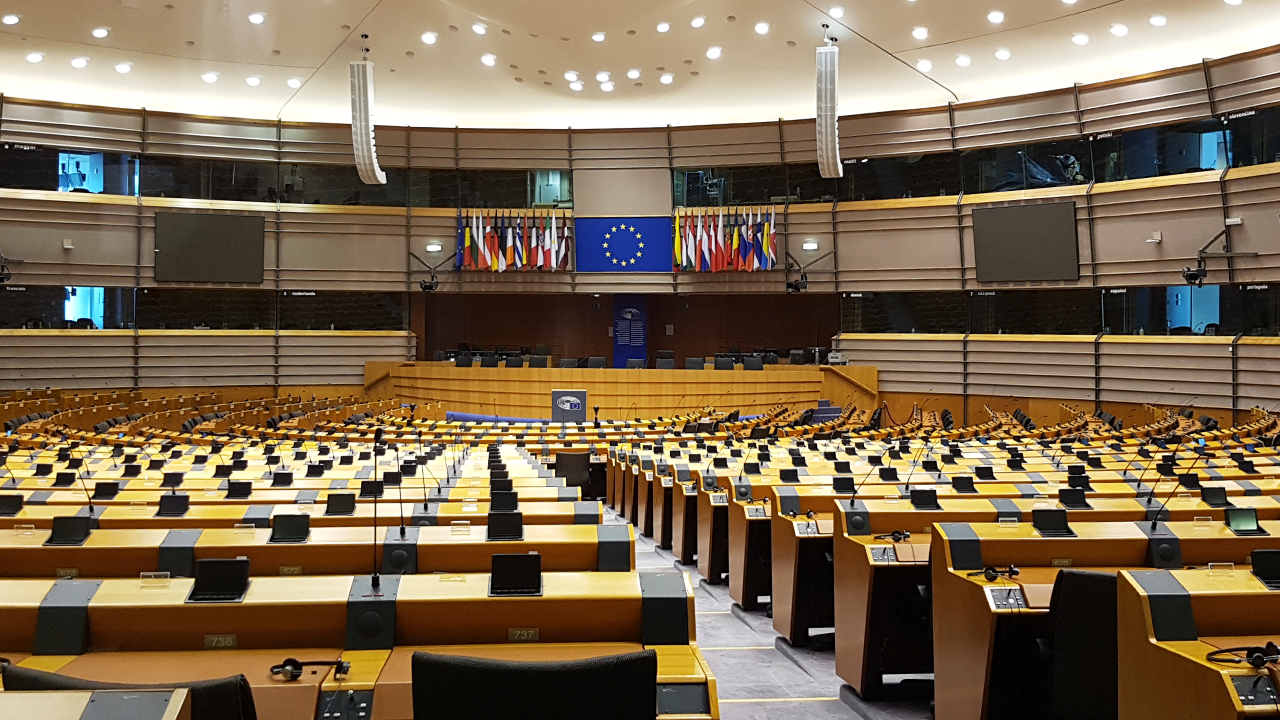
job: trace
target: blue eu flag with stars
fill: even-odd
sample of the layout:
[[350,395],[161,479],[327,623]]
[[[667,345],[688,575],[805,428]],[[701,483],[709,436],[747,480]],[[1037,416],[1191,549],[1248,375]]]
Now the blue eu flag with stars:
[[620,218],[574,218],[578,272],[672,272],[673,226],[671,217]]

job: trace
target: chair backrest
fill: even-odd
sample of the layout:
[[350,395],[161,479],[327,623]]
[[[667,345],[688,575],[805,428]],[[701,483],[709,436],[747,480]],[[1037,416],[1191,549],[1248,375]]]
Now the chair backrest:
[[751,370],[762,371],[764,366],[763,358],[758,356],[748,356],[743,359],[744,370]]
[[1058,573],[1051,598],[1050,616],[1053,665],[1050,692],[1050,711],[1054,717],[1078,720],[1114,720],[1118,717],[1117,662],[1117,576],[1112,573],[1063,569]]
[[658,358],[656,361],[656,369],[676,369],[676,363],[674,358]]
[[685,363],[685,369],[690,370],[702,370],[705,366],[705,358],[698,357],[700,358],[686,358]]
[[631,369],[642,369],[646,367],[646,361],[643,359],[637,358],[627,359],[626,368]]
[[469,354],[459,354],[455,360],[455,367],[472,367],[472,356]]
[[481,356],[481,362],[480,366],[484,368],[494,368],[498,367],[498,357],[491,355]]
[[606,360],[604,357],[596,356],[588,357],[587,368],[607,368]]
[[571,358],[562,358],[560,361],[560,368],[576,368],[578,365],[578,360]]
[[512,368],[519,368],[524,367],[524,357],[517,355],[507,357],[505,361],[505,367]]
[[125,690],[149,690],[185,688],[190,690],[191,720],[256,720],[257,716],[250,684],[244,674],[213,680],[160,684],[123,684],[88,680],[12,665],[0,666],[0,675],[5,691]]
[[669,350],[656,350],[656,358],[661,359],[670,359],[674,360],[676,356],[675,351]]
[[518,662],[414,652],[412,662],[413,720],[486,720],[494,718],[556,718],[560,720],[654,720],[657,716],[657,663],[655,650],[569,661]]
[[588,482],[590,463],[590,454],[586,452],[574,452],[560,451],[555,454],[555,470],[556,476],[564,478],[568,487],[583,486]]
[[534,355],[529,358],[528,368],[547,368],[549,359],[548,355]]

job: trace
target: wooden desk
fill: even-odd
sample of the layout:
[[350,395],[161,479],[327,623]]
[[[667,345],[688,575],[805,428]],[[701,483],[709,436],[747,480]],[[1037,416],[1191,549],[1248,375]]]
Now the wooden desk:
[[85,713],[91,701],[123,711],[133,720],[191,720],[190,693],[185,689],[146,691],[72,691],[0,692],[0,717],[15,718],[40,718],[44,720],[79,720]]

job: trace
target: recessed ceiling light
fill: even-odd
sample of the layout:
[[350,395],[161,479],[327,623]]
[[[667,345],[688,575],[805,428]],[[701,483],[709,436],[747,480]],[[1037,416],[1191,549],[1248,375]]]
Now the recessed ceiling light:
[[927,27],[922,26],[918,26],[912,29],[912,36],[919,40],[923,40],[928,38],[928,31]]
[[118,73],[123,74],[128,74],[131,70],[133,66],[133,62],[123,62],[115,65],[114,68]]
[[1089,40],[1089,36],[1084,33],[1075,33],[1072,37],[1072,41],[1076,44],[1082,46],[1088,44]]
[[1125,24],[1116,23],[1111,25],[1110,30],[1111,34],[1118,37],[1122,37],[1128,34],[1129,29]]
[[1164,27],[1167,23],[1167,17],[1160,15],[1153,15],[1149,20],[1150,24],[1157,27]]
[[472,30],[477,34],[482,35],[486,34],[487,30],[487,25],[483,23],[477,22],[472,25]]
[[250,76],[246,78],[246,82],[249,86],[254,87],[258,87],[261,83],[261,77],[257,76]]
[[426,44],[435,44],[438,38],[438,34],[432,31],[428,31],[421,36],[422,42]]
[[491,67],[495,65],[496,61],[496,56],[491,53],[487,53],[481,56],[481,62],[485,65]]
[[765,22],[759,22],[755,24],[754,28],[757,34],[764,35],[768,33],[769,29],[769,23]]
[[660,82],[663,84],[671,84],[674,79],[674,75],[671,73],[663,73],[660,77]]
[[80,69],[87,67],[89,58],[85,57],[76,57],[71,60],[71,64],[73,68]]
[[205,82],[211,84],[217,82],[219,76],[219,72],[207,72],[201,75],[201,79]]
[[1078,1],[1076,0],[1062,0],[1063,4],[1073,5]]
[[919,71],[926,73],[931,71],[933,66],[931,61],[927,59],[921,59],[917,62],[916,66]]
[[296,78],[290,78],[287,82],[287,84],[290,88],[297,89],[301,87],[304,81],[300,78],[294,77]]
[[720,46],[711,46],[706,52],[706,56],[710,59],[718,59],[721,55],[722,50]]
[[834,6],[827,12],[832,18],[839,19],[843,17],[844,13],[844,8],[840,6]]
[[592,40],[598,42],[603,42],[607,35],[603,32],[597,32],[592,35]]
[[596,81],[601,83],[605,82],[609,80],[611,75],[609,71],[599,71],[595,77]]
[[1010,59],[1011,55],[1011,51],[1005,48],[999,48],[995,53],[995,57],[1000,60],[1006,60]]
[[582,82],[578,81],[570,82],[570,89],[576,92],[582,90],[584,86]]
[[629,79],[638,79],[641,75],[641,70],[637,69],[630,69],[627,74]]
[[997,24],[1002,23],[1005,18],[1004,12],[998,10],[994,10],[988,13],[987,19],[992,23]]
[[3,22],[4,25],[15,25],[19,23],[21,16],[14,14],[8,14],[0,18],[0,22]]
[[92,30],[92,36],[96,38],[101,39],[106,38],[110,32],[110,28],[104,27],[99,27]]
[[26,58],[29,63],[37,63],[41,62],[44,58],[44,54],[39,52],[32,52],[27,55]]
[[567,71],[564,75],[565,79],[571,82],[578,81],[578,72],[570,70],[572,71]]
[[615,85],[612,81],[608,81],[600,84],[601,90],[605,92],[610,92],[614,89]]
[[957,54],[955,61],[958,66],[963,67],[968,67],[971,65],[972,61],[971,57],[966,54]]
[[1226,4],[1238,6],[1238,5],[1242,4],[1242,0],[1223,0]]
[[260,12],[256,12],[248,15],[248,20],[253,24],[257,25],[262,24],[265,20],[265,14]]
[[699,28],[703,26],[705,22],[705,16],[698,16],[693,18],[691,22],[691,26],[695,28]]
[[670,29],[670,24],[666,22],[660,22],[656,27],[657,32],[662,33],[667,33]]

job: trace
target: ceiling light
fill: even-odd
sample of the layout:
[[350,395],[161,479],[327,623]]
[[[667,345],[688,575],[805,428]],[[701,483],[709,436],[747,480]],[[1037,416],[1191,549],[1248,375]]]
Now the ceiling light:
[[720,46],[712,46],[707,50],[706,55],[709,59],[718,59],[721,55],[722,50]]
[[440,252],[442,249],[442,244],[439,242],[434,242],[434,241],[427,244],[425,248],[427,252]]
[[134,64],[130,62],[123,62],[115,65],[114,68],[118,73],[123,74],[128,74],[131,70]]
[[926,73],[932,71],[932,62],[927,59],[921,59],[917,62],[916,66],[919,71]]
[[912,29],[912,36],[919,40],[923,40],[928,38],[928,29],[922,26],[918,26]]
[[0,20],[5,25],[15,25],[19,23],[21,16],[14,14],[9,14],[3,16]]
[[695,28],[699,28],[703,26],[705,22],[705,16],[699,16],[692,19],[691,26]]
[[32,52],[27,55],[26,58],[29,63],[37,63],[41,62],[44,58],[44,54],[39,52]]
[[612,81],[608,81],[601,84],[601,90],[605,92],[611,92],[614,88],[614,84]]
[[1111,25],[1110,30],[1111,34],[1118,37],[1122,37],[1128,34],[1129,29],[1125,24],[1116,23]]
[[565,79],[571,82],[578,81],[578,72],[570,70],[572,71],[567,71],[564,75]]
[[581,91],[584,86],[582,82],[578,81],[570,82],[570,89],[574,91]]
[[1002,23],[1005,17],[1004,12],[997,10],[993,10],[988,14],[987,18],[991,23],[996,24]]
[[1230,5],[1237,6],[1241,4],[1242,4],[1242,0],[1224,0],[1225,3]]
[[814,240],[807,240],[802,243],[802,249],[806,251],[814,251],[818,250],[819,246],[818,242]]
[[963,67],[968,67],[971,65],[972,61],[971,57],[966,54],[957,54],[955,61],[958,66]]
[[477,22],[472,25],[472,30],[477,34],[482,35],[486,34],[487,30],[487,26],[483,23]]
[[217,82],[219,76],[219,72],[207,72],[201,75],[201,79],[205,82],[211,84]]
[[838,19],[843,17],[844,13],[843,7],[839,6],[835,6],[829,9],[828,14],[833,18]]
[[491,53],[487,53],[481,56],[481,62],[485,65],[491,67],[495,65],[496,61],[496,56]]
[[611,73],[607,71],[599,71],[595,77],[596,81],[601,83],[609,81]]
[[80,69],[87,67],[89,59],[86,57],[77,57],[72,59],[71,64],[73,68]]
[[1088,44],[1089,40],[1089,35],[1082,33],[1075,33],[1072,37],[1072,41],[1076,44],[1082,46]]
[[674,75],[671,73],[665,73],[660,76],[660,82],[663,84],[671,84],[674,79]]
[[1167,17],[1160,15],[1154,15],[1149,20],[1150,24],[1157,27],[1164,27],[1167,23]]
[[1077,0],[1062,0],[1063,4],[1073,5],[1075,4]]
[[670,29],[670,24],[666,22],[661,22],[656,26],[656,30],[660,33],[667,33]]
[[598,42],[603,42],[607,35],[603,32],[597,32],[592,35],[592,40]]
[[106,38],[109,34],[111,28],[103,27],[99,27],[92,30],[92,36],[96,38],[101,39]]
[[995,57],[1000,60],[1006,60],[1010,59],[1011,55],[1011,51],[1005,48],[999,48],[995,53]]
[[755,26],[755,30],[757,34],[764,35],[768,33],[769,29],[769,23],[765,22],[758,22]]
[[424,33],[421,37],[422,42],[426,44],[435,44],[438,38],[438,33],[431,31]]
[[290,78],[287,82],[287,84],[290,88],[297,89],[301,87],[304,81],[300,78],[294,77],[296,78]]
[[262,24],[265,20],[265,14],[260,12],[256,12],[249,15],[248,20],[253,24],[258,25]]
[[250,76],[246,78],[246,82],[249,86],[254,87],[258,87],[261,83],[261,76]]
[[638,79],[641,75],[641,71],[638,69],[632,69],[628,71],[627,75],[629,79]]

